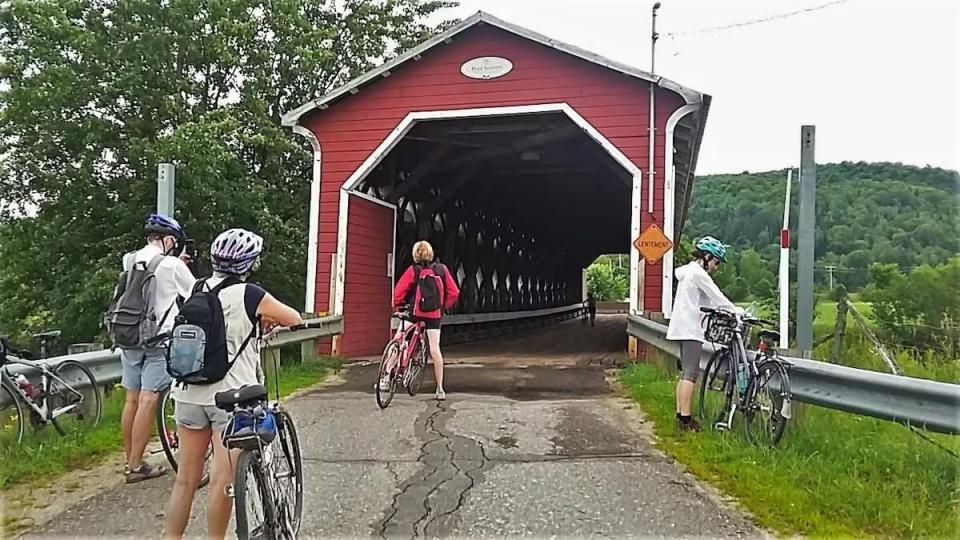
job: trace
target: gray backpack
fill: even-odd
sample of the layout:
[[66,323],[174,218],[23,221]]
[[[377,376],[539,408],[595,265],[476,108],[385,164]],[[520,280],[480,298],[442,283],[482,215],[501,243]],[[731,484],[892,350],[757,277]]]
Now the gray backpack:
[[[165,255],[157,255],[147,263],[133,261],[129,268],[121,273],[105,319],[107,330],[114,348],[128,349],[143,347],[156,336],[172,306],[172,304],[159,322],[157,321],[155,301],[156,279],[155,272]],[[130,253],[124,257],[134,258],[136,254]]]

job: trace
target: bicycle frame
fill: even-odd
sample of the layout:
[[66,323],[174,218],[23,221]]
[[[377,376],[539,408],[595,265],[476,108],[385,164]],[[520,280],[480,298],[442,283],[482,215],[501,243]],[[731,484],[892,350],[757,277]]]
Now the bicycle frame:
[[396,372],[398,376],[402,376],[409,364],[416,346],[420,341],[424,339],[425,327],[422,322],[412,322],[401,319],[396,331],[392,340],[407,345],[402,348],[402,353],[399,360],[399,365]]
[[[248,411],[254,415],[258,415],[257,409],[262,409],[270,412],[277,423],[277,437],[269,443],[264,444],[262,440],[258,441],[257,448],[246,450],[257,453],[259,465],[263,469],[265,479],[268,483],[268,500],[262,502],[271,505],[269,519],[274,523],[263,523],[268,526],[274,529],[282,527],[288,531],[290,538],[296,535],[286,511],[289,507],[288,495],[277,480],[290,477],[294,474],[295,464],[288,459],[288,472],[284,473],[278,471],[274,463],[273,452],[280,452],[286,456],[290,456],[290,452],[277,447],[284,443],[284,428],[280,428],[281,417],[280,413],[281,409],[279,401],[272,401],[267,403],[249,407],[235,409],[230,415],[231,422],[238,411]],[[225,431],[221,436],[225,446],[229,436]],[[267,512],[263,514],[266,521]],[[280,509],[284,510],[281,516]],[[233,496],[231,487],[231,497]]]
[[[732,314],[735,323],[732,329],[731,340],[723,347],[731,352],[733,364],[729,366],[727,375],[730,379],[728,392],[735,393],[736,399],[731,399],[729,410],[725,412],[726,421],[718,421],[714,426],[719,429],[730,429],[732,425],[734,416],[738,408],[742,410],[752,406],[756,401],[757,388],[749,382],[758,378],[760,374],[758,366],[762,357],[780,360],[775,351],[771,354],[766,344],[762,343],[758,352],[751,358],[746,349],[745,344],[749,338],[752,327],[758,320],[745,320],[738,314]],[[742,392],[738,384],[740,376],[739,369],[741,365],[745,366],[746,381],[743,381],[744,389]],[[789,419],[789,400],[785,400],[782,414]]]
[[[737,313],[712,312],[705,317],[718,317],[720,313],[724,313],[728,317],[732,317],[734,323],[730,331],[730,339],[722,348],[729,351],[732,362],[728,367],[725,377],[728,381],[729,386],[727,392],[735,395],[737,399],[730,399],[730,407],[725,413],[725,420],[715,422],[715,427],[722,430],[731,428],[734,416],[738,408],[742,409],[752,402],[751,391],[749,381],[758,375],[755,359],[751,360],[746,351],[745,343],[749,338],[752,325]],[[742,381],[745,387],[743,391],[740,390],[740,377],[739,368],[745,365],[746,381]]]
[[[21,359],[13,360],[8,360],[0,374],[19,395],[22,401],[40,417],[44,423],[71,411],[76,408],[82,403],[83,395],[56,375],[44,364]],[[41,383],[42,401],[38,406],[20,387],[7,370],[6,364],[19,364],[39,370],[41,375]],[[67,406],[51,410],[49,406],[49,392],[52,381],[59,382],[75,396],[81,400],[79,403],[74,403]]]

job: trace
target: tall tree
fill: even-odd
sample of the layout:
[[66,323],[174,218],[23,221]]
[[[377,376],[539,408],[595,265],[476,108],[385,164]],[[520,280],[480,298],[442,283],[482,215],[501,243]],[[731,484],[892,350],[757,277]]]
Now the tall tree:
[[177,163],[177,215],[203,251],[216,232],[228,226],[247,226],[263,233],[267,243],[264,271],[257,277],[284,299],[295,304],[302,298],[309,188],[309,155],[300,139],[278,125],[281,115],[421,40],[436,29],[427,22],[453,3],[439,0],[349,0],[333,2],[302,0],[13,0],[0,3],[0,330],[23,332],[29,325],[61,325],[68,340],[90,339],[97,333],[99,318],[116,275],[120,256],[141,242],[141,223],[155,204],[155,169],[160,161]]

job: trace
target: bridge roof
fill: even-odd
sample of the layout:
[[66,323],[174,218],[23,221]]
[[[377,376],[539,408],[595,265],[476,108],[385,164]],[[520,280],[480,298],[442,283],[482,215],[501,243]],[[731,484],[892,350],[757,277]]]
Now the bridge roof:
[[484,24],[492,26],[559,51],[641,80],[654,83],[660,87],[677,93],[689,104],[702,104],[704,109],[709,105],[710,96],[684,86],[663,77],[624,64],[572,45],[548,37],[523,27],[507,22],[481,10],[448,30],[435,36],[397,57],[333,90],[319,99],[310,101],[286,113],[282,119],[282,125],[287,126],[297,125],[303,116],[317,109],[325,109],[340,98],[355,92],[362,87],[375,82],[388,74],[393,69],[411,60],[419,59],[420,55],[441,44],[449,42],[456,36],[476,26]]

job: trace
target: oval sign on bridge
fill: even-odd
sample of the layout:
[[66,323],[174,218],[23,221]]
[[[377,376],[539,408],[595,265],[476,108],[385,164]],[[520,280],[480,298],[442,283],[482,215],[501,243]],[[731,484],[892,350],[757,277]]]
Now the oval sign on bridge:
[[480,57],[469,60],[462,64],[461,68],[461,72],[464,76],[475,79],[481,79],[486,80],[501,77],[512,71],[513,65],[511,61],[505,58],[492,56],[490,57]]

